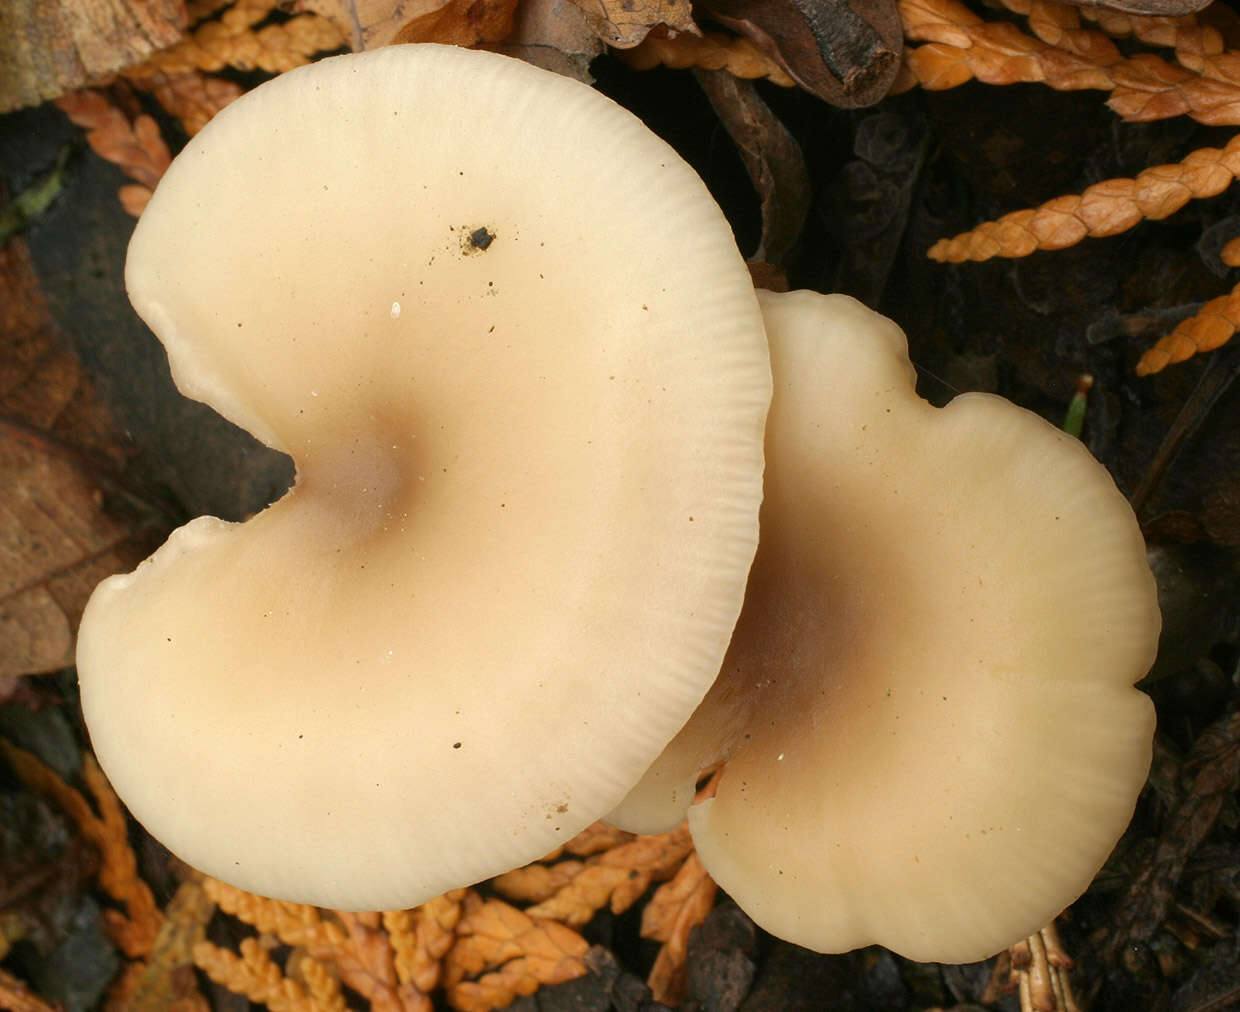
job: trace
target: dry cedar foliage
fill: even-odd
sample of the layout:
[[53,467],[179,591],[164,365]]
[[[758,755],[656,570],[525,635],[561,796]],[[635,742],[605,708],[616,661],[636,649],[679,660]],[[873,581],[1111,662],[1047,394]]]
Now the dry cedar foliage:
[[0,968],[0,1008],[13,1012],[57,1012],[57,1010],[38,996],[22,981]]
[[150,952],[145,958],[128,963],[112,986],[105,1012],[210,1012],[209,1005],[198,990],[195,976],[192,971],[194,947],[205,938],[206,926],[214,912],[214,906],[196,876],[181,884],[166,908],[164,920]]
[[[520,995],[585,974],[588,944],[575,929],[605,905],[620,913],[638,900],[653,880],[670,879],[655,891],[643,915],[642,934],[664,943],[649,980],[656,999],[675,1003],[683,993],[689,932],[709,914],[716,889],[692,851],[685,827],[658,836],[638,837],[596,823],[547,859],[552,865],[534,865],[494,880],[495,888],[511,897],[540,902],[524,911],[500,899],[485,899],[473,890],[456,890],[411,910],[349,914],[258,897],[212,879],[185,881],[161,921],[150,924],[139,960],[128,967],[115,985],[110,1012],[200,1011],[198,993],[177,994],[175,970],[192,962],[218,984],[275,1012],[345,1012],[351,994],[366,1000],[372,1012],[431,1012],[431,994],[441,989],[450,1006],[463,1012],[480,1012],[503,1007]],[[204,940],[204,927],[215,907],[259,933],[242,940],[235,951]],[[108,831],[92,830],[132,870],[133,858],[114,818],[119,809],[109,816]],[[40,775],[56,797],[75,794],[48,771]],[[270,951],[278,944],[292,948],[284,967],[276,963]],[[72,813],[86,804],[80,798],[66,802]],[[100,807],[112,813],[115,798]],[[556,920],[546,914],[553,908],[562,912]],[[127,893],[114,883],[110,895]]]
[[137,183],[121,187],[119,196],[125,209],[136,217],[145,207],[156,185],[171,162],[171,155],[153,118],[144,113],[131,120],[99,91],[81,90],[61,96],[55,103],[73,123],[85,130],[88,144],[101,157],[117,165]]
[[532,916],[560,921],[573,926],[585,925],[605,905],[616,915],[626,910],[641,897],[652,882],[670,877],[693,849],[686,826],[682,826],[671,832],[647,836],[632,836],[626,841],[582,861],[567,860],[550,866],[534,865],[505,874],[494,880],[494,887],[504,895],[522,901],[536,901],[529,911]]
[[725,70],[742,79],[764,78],[782,87],[793,87],[795,83],[785,70],[767,56],[749,39],[731,36],[715,31],[708,31],[699,36],[684,34],[672,37],[653,32],[634,48],[617,52],[618,58],[632,69],[641,71],[661,66],[677,69]]
[[[276,7],[276,0],[238,0],[230,5],[215,3],[191,5],[190,14],[196,25],[190,35],[144,60],[123,68],[123,78],[151,93],[166,111],[177,118],[189,136],[197,133],[217,112],[244,92],[235,82],[211,75],[224,68],[281,72],[306,63],[316,54],[342,47],[343,37],[330,21],[313,14],[302,14],[280,22],[263,24]],[[119,196],[126,211],[137,217],[145,207],[153,189],[172,159],[154,119],[144,113],[130,117],[101,91],[85,89],[62,95],[55,103],[74,123],[86,130],[87,141],[96,153],[117,165],[137,182],[120,188]]]
[[226,3],[190,4],[190,17],[195,26],[189,36],[145,61],[124,68],[123,77],[154,95],[164,109],[177,118],[190,136],[198,132],[216,112],[243,93],[237,84],[212,74],[226,68],[280,72],[308,63],[315,54],[341,48],[344,36],[329,21],[313,14],[302,14],[283,21],[264,24],[276,6],[276,0],[238,0],[230,6]]
[[517,902],[534,902],[526,913],[576,926],[584,925],[606,906],[617,915],[630,908],[655,881],[667,880],[653,894],[642,915],[641,936],[663,943],[647,982],[656,1001],[675,1005],[683,996],[689,934],[710,912],[717,889],[698,859],[685,824],[665,834],[634,836],[599,823],[541,862],[499,876],[491,882],[496,891]]
[[218,111],[243,94],[243,89],[236,83],[195,69],[180,73],[156,71],[144,75],[136,84],[153,95],[163,109],[178,120],[188,136],[192,136],[202,129]]
[[[276,1012],[343,1012],[347,990],[367,1000],[372,1012],[430,1012],[430,994],[442,987],[451,1006],[464,1012],[499,1008],[545,984],[562,982],[585,973],[586,941],[565,925],[535,919],[500,900],[484,900],[471,890],[456,890],[411,910],[356,914],[334,912],[261,898],[208,878],[205,892],[221,909],[262,933],[242,941],[237,952],[202,941],[194,947],[194,960],[215,982]],[[262,938],[271,938],[294,949],[284,970],[274,962]]]
[[[510,900],[535,904],[523,910],[499,899],[485,899],[473,890],[456,890],[410,911],[391,911],[380,914],[344,914],[260,898],[209,879],[204,887],[220,909],[256,929],[261,936],[244,940],[235,952],[202,941],[194,947],[195,963],[216,982],[277,1012],[323,1012],[344,1009],[344,988],[368,999],[376,1012],[424,1012],[431,1008],[429,994],[441,988],[451,1006],[463,1012],[480,1012],[501,1007],[544,986],[585,974],[588,944],[576,930],[606,905],[619,914],[637,902],[654,881],[671,879],[655,892],[643,917],[643,935],[664,943],[649,981],[657,999],[674,1000],[682,992],[689,931],[707,916],[716,890],[694,855],[686,828],[642,838],[596,823],[542,862],[499,877],[491,885]],[[264,936],[294,948],[286,968],[276,965],[261,940]]]
[[260,939],[246,938],[236,953],[204,941],[195,946],[194,962],[216,982],[255,1001],[266,1003],[272,1012],[321,1012],[345,1008],[342,986],[368,1000],[373,1012],[427,1012],[432,1007],[428,994],[438,985],[440,960],[453,943],[465,892],[459,889],[410,911],[353,914],[322,911],[312,907],[258,897],[209,878],[205,883],[206,893],[220,909],[294,949],[286,974],[274,963]]
[[[1191,14],[1175,18],[1131,15],[1103,9],[1085,10],[1048,0],[1002,0],[1008,8],[1027,17],[1030,34],[1009,22],[987,22],[955,0],[901,0],[900,8],[907,40],[924,44],[906,51],[905,72],[896,89],[918,84],[933,91],[953,87],[974,78],[989,84],[1040,82],[1061,90],[1093,88],[1111,92],[1107,104],[1126,121],[1144,121],[1184,115],[1210,125],[1240,125],[1240,51],[1227,49],[1220,29]],[[1038,207],[1016,211],[932,246],[928,255],[944,262],[1027,256],[1036,250],[1064,249],[1086,238],[1116,235],[1144,220],[1165,219],[1191,200],[1218,195],[1240,174],[1240,140],[1238,136],[1222,148],[1200,148],[1179,162],[1147,168],[1135,177],[1104,180],[1077,194],[1058,197]],[[1227,342],[1240,322],[1240,287],[1208,304],[1143,355],[1136,368],[1144,376]],[[1113,39],[1130,37],[1150,46],[1172,49],[1172,61],[1150,52],[1125,57]],[[1098,28],[1087,27],[1082,19],[1092,20]]]
[[446,955],[444,978],[449,1003],[461,1012],[485,1012],[508,1005],[516,996],[532,994],[543,984],[560,983],[583,975],[587,970],[584,958],[590,946],[576,931],[560,923],[535,918],[499,900],[485,900],[471,892],[465,900],[465,914],[457,928],[458,940]]
[[[149,886],[138,876],[135,857],[128,840],[128,822],[122,806],[92,756],[84,753],[82,774],[98,812],[84,796],[31,753],[0,739],[0,751],[16,775],[31,789],[55,802],[72,820],[82,837],[98,851],[100,862],[96,876],[102,890],[120,907],[104,910],[104,926],[111,941],[127,960],[109,995],[106,1012],[208,1012],[189,969],[189,945],[200,936],[211,913],[208,904],[193,895],[194,883],[186,883],[164,913],[157,908]],[[39,1005],[3,1005],[8,996],[0,980],[0,1007],[41,1010]]]
[[314,54],[342,48],[345,40],[339,29],[329,20],[314,14],[300,14],[287,20],[264,24],[276,6],[276,0],[238,0],[220,13],[208,8],[210,16],[195,27],[187,37],[175,45],[160,51],[144,62],[124,69],[125,76],[136,81],[154,73],[181,74],[195,70],[213,72],[229,67],[239,70],[279,73],[307,63]]
[[647,981],[655,1001],[672,1006],[678,1005],[685,997],[689,938],[693,928],[705,921],[713,906],[718,888],[694,851],[687,858],[673,877],[656,891],[642,913],[641,937],[663,942]]
[[99,810],[97,815],[83,795],[64,781],[32,753],[0,739],[0,751],[19,778],[30,788],[54,801],[72,820],[83,837],[99,851],[100,865],[97,875],[100,885],[109,896],[124,907],[124,911],[112,909],[105,912],[105,923],[111,940],[130,959],[144,958],[151,952],[164,919],[146,883],[138,876],[135,857],[128,843],[128,828],[124,809],[92,756],[83,755],[83,776]]

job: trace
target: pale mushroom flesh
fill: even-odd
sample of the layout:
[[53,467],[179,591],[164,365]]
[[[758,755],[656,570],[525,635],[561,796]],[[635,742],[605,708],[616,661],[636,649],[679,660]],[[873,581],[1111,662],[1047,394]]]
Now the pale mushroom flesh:
[[[981,959],[1041,928],[1084,891],[1129,821],[1150,762],[1154,714],[1149,698],[1132,687],[1152,663],[1160,624],[1155,591],[1135,517],[1105,470],[1081,444],[1037,416],[989,394],[965,394],[939,410],[917,397],[904,336],[895,325],[845,296],[762,294],[776,387],[767,435],[767,473],[761,540],[740,622],[719,678],[705,702],[610,820],[628,828],[654,832],[687,815],[706,869],[760,925],[778,936],[823,952],[880,943],[914,959],[959,962]],[[689,808],[697,775],[727,758],[715,798]]]
[[297,483],[285,497],[244,524],[195,519],[133,573],[105,581],[88,604],[78,645],[83,704],[95,751],[124,801],[154,835],[192,865],[256,893],[343,909],[402,908],[537,858],[616,803],[693,710],[713,680],[735,622],[756,543],[769,367],[761,315],[727,222],[693,171],[631,115],[587,87],[494,54],[412,45],[326,60],[266,83],[221,112],[176,159],[138,223],[125,274],[133,304],[165,345],[178,387],[295,459]]

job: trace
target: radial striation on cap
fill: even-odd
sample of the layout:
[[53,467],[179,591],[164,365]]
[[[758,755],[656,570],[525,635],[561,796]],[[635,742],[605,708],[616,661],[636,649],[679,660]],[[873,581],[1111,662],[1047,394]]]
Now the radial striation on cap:
[[727,222],[693,171],[631,115],[587,87],[494,54],[411,45],[331,59],[283,75],[227,107],[176,159],[136,227],[125,276],[133,304],[165,345],[178,387],[295,459],[297,483],[283,499],[242,525],[201,517],[180,530],[143,566],[99,586],[83,618],[78,654],[84,710],[101,763],[137,819],[187,862],[253,892],[343,909],[401,908],[539,857],[611,808],[692,712],[715,676],[737,616],[756,542],[770,373],[761,315]]

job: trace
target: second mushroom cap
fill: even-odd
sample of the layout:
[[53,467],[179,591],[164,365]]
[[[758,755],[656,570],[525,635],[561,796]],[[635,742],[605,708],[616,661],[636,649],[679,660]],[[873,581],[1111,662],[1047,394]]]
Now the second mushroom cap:
[[[1084,890],[1127,825],[1150,763],[1154,715],[1150,700],[1131,686],[1152,664],[1160,625],[1155,589],[1135,516],[1105,470],[1078,441],[998,396],[966,393],[941,410],[918,398],[904,336],[894,324],[846,296],[762,293],[776,387],[767,434],[767,473],[761,540],[740,621],[721,673],[706,700],[610,820],[643,833],[666,829],[687,814],[705,869],[764,929],[818,951],[842,951],[876,942],[918,960],[962,962],[982,959],[1043,927]],[[696,776],[727,759],[715,798],[691,807]]]

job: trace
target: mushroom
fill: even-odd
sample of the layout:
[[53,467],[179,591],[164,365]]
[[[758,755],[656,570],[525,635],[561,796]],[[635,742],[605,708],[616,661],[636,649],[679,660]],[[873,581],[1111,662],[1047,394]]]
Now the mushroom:
[[[940,411],[917,397],[904,335],[894,324],[847,297],[761,293],[776,387],[767,432],[767,474],[760,543],[739,625],[719,678],[698,711],[608,821],[647,833],[668,827],[687,815],[706,869],[755,921],[773,934],[816,950],[836,952],[876,942],[917,960],[963,962],[983,958],[1043,927],[1086,888],[1129,821],[1151,759],[1152,703],[1132,685],[1152,664],[1160,624],[1155,589],[1134,515],[1108,475],[1081,444],[1035,415],[992,395],[964,393]],[[690,807],[696,777],[726,758],[715,798]]]
[[692,170],[634,117],[588,87],[498,55],[437,46],[403,46],[325,60],[267,82],[222,112],[177,157],[140,220],[129,249],[125,281],[135,307],[165,346],[177,386],[296,461],[296,484],[282,499],[245,523],[196,518],[132,573],[105,580],[87,605],[77,648],[83,707],[96,753],[120,795],[148,830],[188,863],[254,893],[342,909],[402,908],[537,858],[614,806],[693,711],[716,675],[738,614],[756,542],[770,373],[760,310],[727,221]]

